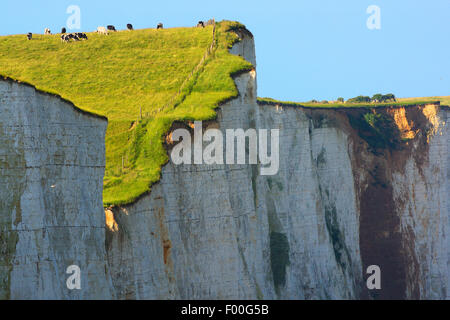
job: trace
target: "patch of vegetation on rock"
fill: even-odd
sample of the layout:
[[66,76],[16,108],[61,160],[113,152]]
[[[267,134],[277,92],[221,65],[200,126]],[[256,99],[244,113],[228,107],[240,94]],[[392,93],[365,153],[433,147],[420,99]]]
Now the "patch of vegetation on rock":
[[376,109],[368,112],[355,114],[348,114],[350,125],[357,130],[360,137],[368,143],[372,151],[376,153],[380,149],[390,149],[397,150],[401,148],[402,143],[401,134],[392,117],[382,112],[376,112]]

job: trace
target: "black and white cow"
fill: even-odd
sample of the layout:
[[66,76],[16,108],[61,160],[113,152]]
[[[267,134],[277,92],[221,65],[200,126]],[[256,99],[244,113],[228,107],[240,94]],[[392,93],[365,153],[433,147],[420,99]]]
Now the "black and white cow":
[[163,29],[164,28],[163,23],[159,23],[157,26],[157,29]]
[[197,25],[197,27],[205,28],[203,27],[205,27],[205,23],[203,21],[199,21]]
[[67,31],[65,27],[64,26],[61,30],[61,34],[65,34]]
[[61,35],[61,41],[64,42],[69,42],[71,40],[75,40],[75,41],[79,40],[78,37],[77,37],[73,34],[65,34]]
[[32,33],[28,33],[27,35],[27,39],[30,40],[32,40]]
[[61,41],[64,42],[69,42],[70,40],[79,41],[83,39],[86,40],[88,40],[88,38],[86,34],[84,33],[73,33],[69,34],[65,34],[61,35]]
[[75,34],[78,38],[78,40],[88,40],[88,38],[86,34],[84,33],[77,33]]
[[127,24],[127,29],[131,31],[132,29],[133,31],[133,25],[131,24]]
[[110,25],[108,25],[107,28],[109,31],[113,31],[116,32],[117,31],[115,27],[116,26]]

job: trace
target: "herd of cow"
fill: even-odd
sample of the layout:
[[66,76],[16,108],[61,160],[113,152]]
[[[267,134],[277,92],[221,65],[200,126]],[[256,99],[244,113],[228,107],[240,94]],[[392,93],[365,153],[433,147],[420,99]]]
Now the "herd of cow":
[[[61,42],[68,42],[72,40],[75,41],[88,40],[87,34],[83,33],[71,33],[67,34],[67,30],[63,27],[61,31]],[[96,31],[98,34],[102,34],[107,35],[111,32],[117,32],[116,28],[112,25],[108,25],[107,27],[98,27]],[[207,22],[199,21],[196,27],[201,27],[203,28],[208,25],[214,24],[216,22],[212,19]],[[46,35],[50,35],[52,34],[49,28],[45,28],[44,33]],[[127,29],[130,31],[134,30],[132,24],[127,24]],[[27,36],[27,40],[32,40],[33,34],[28,32]],[[164,29],[163,23],[160,23],[157,25],[157,29]]]

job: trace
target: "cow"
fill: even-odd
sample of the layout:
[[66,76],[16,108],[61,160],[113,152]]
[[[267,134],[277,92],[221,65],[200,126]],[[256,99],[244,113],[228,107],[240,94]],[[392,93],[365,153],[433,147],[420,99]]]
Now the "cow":
[[204,28],[205,27],[205,23],[203,21],[199,21],[197,25],[197,27],[201,27]]
[[65,34],[67,31],[65,27],[64,26],[61,30],[61,34]]
[[133,25],[131,24],[127,24],[127,29],[131,31],[133,30]]
[[164,27],[163,28],[163,23],[159,23],[157,26],[157,29],[163,29]]
[[62,34],[61,37],[61,41],[64,42],[69,42],[71,39],[76,40],[73,34]]
[[79,41],[83,39],[87,40],[88,39],[86,35],[87,34],[81,33],[72,33],[68,34],[65,34],[61,35],[61,41],[64,42],[69,42],[70,40]]
[[109,31],[113,31],[116,32],[117,31],[115,27],[116,26],[110,25],[108,25],[107,28]]
[[108,30],[104,27],[98,27],[96,32],[100,34],[108,35],[109,34]]
[[71,35],[69,34],[62,34],[61,37],[61,42],[69,42],[71,38]]
[[30,40],[32,40],[32,33],[28,33],[27,35],[27,39]]
[[88,40],[88,38],[86,34],[84,33],[77,33],[75,34],[78,38],[78,40]]
[[44,33],[46,35],[51,35],[51,32],[49,28],[45,28]]

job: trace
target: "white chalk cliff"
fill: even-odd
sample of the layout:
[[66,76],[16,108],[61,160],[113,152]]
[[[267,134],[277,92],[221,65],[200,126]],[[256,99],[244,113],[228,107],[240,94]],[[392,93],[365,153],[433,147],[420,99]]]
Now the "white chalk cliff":
[[[256,71],[249,71],[234,78],[240,96],[220,106],[216,120],[203,125],[220,129],[280,129],[280,169],[276,176],[261,176],[258,165],[174,165],[170,162],[163,168],[161,181],[134,204],[108,210],[106,228],[101,199],[104,167],[104,139],[106,121],[81,112],[60,98],[38,92],[34,88],[10,81],[0,80],[0,252],[0,299],[91,299],[95,298],[138,299],[443,299],[450,299],[449,143],[448,108],[437,105],[383,108],[376,112],[394,120],[399,139],[391,139],[382,133],[378,136],[360,121],[367,109],[313,109],[257,103]],[[247,32],[240,32],[241,40],[230,50],[256,65],[253,37]],[[82,289],[70,291],[66,285],[66,268],[74,263],[82,269]],[[366,268],[371,265],[381,266],[382,290],[369,291],[366,286]]]
[[[30,86],[2,79],[0,83],[0,277],[0,299],[90,299],[111,297],[111,282],[106,275],[106,254],[104,246],[105,233],[102,200],[102,188],[105,160],[104,143],[107,121],[81,112],[68,102],[58,97],[43,93]],[[77,265],[82,269],[81,284],[82,290],[68,290],[66,284],[67,277],[66,270],[70,265]]]

